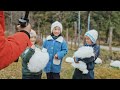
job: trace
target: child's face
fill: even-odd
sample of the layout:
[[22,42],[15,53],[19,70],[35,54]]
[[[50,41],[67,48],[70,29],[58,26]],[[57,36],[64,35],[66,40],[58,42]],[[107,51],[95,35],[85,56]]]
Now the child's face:
[[85,40],[86,44],[87,44],[91,45],[92,43],[91,39],[87,36],[85,36]]
[[36,41],[36,36],[31,36],[30,39],[31,43],[34,45]]
[[56,26],[53,30],[53,32],[54,36],[58,36],[61,32],[61,31],[60,27]]

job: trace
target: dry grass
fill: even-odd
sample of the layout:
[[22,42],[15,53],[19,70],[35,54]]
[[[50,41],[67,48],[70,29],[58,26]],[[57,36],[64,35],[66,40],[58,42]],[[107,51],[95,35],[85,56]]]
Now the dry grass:
[[120,69],[111,67],[110,66],[109,64],[102,64],[100,65],[96,65],[95,68],[95,79],[120,79]]
[[22,70],[21,66],[21,62],[22,60],[20,58],[18,62],[15,62],[11,64],[7,67],[1,70],[0,71],[0,79],[21,79],[22,78],[22,74],[21,70]]
[[[110,61],[107,60],[107,51],[101,50],[101,57],[104,62],[102,63],[104,64],[96,64],[95,67],[95,71],[94,69],[95,73],[95,79],[120,79],[120,69],[111,67],[109,65]],[[17,62],[15,62],[10,65],[4,69],[0,71],[0,79],[21,79],[22,77],[21,68],[22,70],[21,64],[22,60],[21,59]],[[62,65],[61,75],[61,79],[71,79],[72,77],[73,71],[74,73],[74,68],[68,63],[65,62],[65,58],[69,56],[72,56],[74,51],[73,50],[69,50],[68,54],[64,58]],[[112,56],[114,57],[112,58],[118,57],[120,54],[117,53],[120,53],[120,52],[116,52],[116,54]],[[42,79],[46,79],[46,76],[44,72],[43,71]]]

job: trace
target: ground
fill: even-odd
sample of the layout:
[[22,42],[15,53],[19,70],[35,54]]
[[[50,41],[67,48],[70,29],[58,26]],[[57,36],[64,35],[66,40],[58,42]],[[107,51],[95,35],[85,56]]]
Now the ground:
[[[105,59],[102,64],[96,64],[95,67],[94,71],[95,73],[95,79],[120,79],[120,69],[118,68],[114,68],[109,65],[110,63],[111,62],[104,57],[108,55],[107,54],[105,51],[101,51],[101,58]],[[21,65],[22,60],[20,58],[18,62],[15,62],[10,65],[4,69],[0,71],[0,79],[21,79],[22,77],[22,72],[21,74],[22,66],[21,67],[22,63]],[[74,51],[73,50],[69,50],[68,54],[64,57],[62,65],[61,73],[60,76],[61,74],[61,79],[71,79],[74,71],[74,69],[69,63],[65,62],[65,58],[69,56],[72,56]],[[44,72],[43,71],[42,79],[46,79],[46,76]],[[119,53],[118,53],[114,54],[116,55],[118,54],[119,57]]]

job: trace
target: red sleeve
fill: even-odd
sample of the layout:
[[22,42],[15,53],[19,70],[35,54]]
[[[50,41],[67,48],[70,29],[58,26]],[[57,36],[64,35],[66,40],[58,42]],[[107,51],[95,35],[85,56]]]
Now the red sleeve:
[[[15,35],[11,36],[10,35],[7,39],[3,38],[4,39],[2,43],[1,45],[1,43],[0,41],[1,46],[0,47],[0,70],[5,67],[6,67],[17,59],[26,48],[27,46],[31,46],[31,43],[28,37],[25,33],[21,32],[17,33]],[[1,39],[1,35],[0,37]]]
[[5,30],[5,23],[4,16],[4,12],[2,11],[0,11],[0,23],[3,29],[3,33]]
[[[17,59],[26,48],[27,46],[31,46],[31,43],[28,36],[26,36],[28,35],[22,32],[19,32],[13,35],[14,36],[10,36],[7,38],[5,38],[4,34],[4,29],[3,31],[4,27],[4,26],[3,22],[5,21],[2,22],[1,20],[3,20],[3,16],[0,20],[0,66],[0,70],[6,67]],[[1,16],[1,11],[0,14]]]

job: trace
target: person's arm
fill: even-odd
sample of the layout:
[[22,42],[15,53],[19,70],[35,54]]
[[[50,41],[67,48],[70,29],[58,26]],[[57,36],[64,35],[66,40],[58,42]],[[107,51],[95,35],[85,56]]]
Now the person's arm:
[[100,46],[96,46],[95,49],[95,53],[94,51],[95,55],[95,60],[99,57],[100,53]]
[[95,60],[94,56],[90,56],[92,57],[81,59],[82,58],[78,58],[77,57],[78,61],[82,61],[86,63],[89,63],[95,61]]
[[23,60],[27,63],[28,63],[30,59],[33,55],[35,52],[35,50],[31,48],[27,49],[28,51],[23,53],[21,56],[22,60]]
[[60,60],[67,54],[68,50],[67,43],[64,41],[62,45],[62,48],[60,52],[57,52],[58,59]]
[[40,47],[45,48],[46,48],[46,45],[47,41],[46,39],[43,43],[44,44]]
[[15,35],[7,37],[9,38],[5,38],[5,37],[0,35],[0,69],[1,69],[7,66],[16,60],[26,48],[26,47],[31,45],[31,43],[28,36],[24,33],[22,32],[19,32],[17,33]]
[[30,25],[28,25],[28,26],[24,28],[21,28],[19,29],[23,31],[21,32],[19,32],[13,35],[14,36],[10,36],[7,38],[5,38],[4,31],[3,22],[5,21],[1,21],[2,20],[4,20],[2,16],[3,14],[2,15],[0,11],[0,13],[0,70],[6,67],[17,59],[26,48],[26,47],[31,46],[31,43],[29,39],[29,33],[31,29]]

